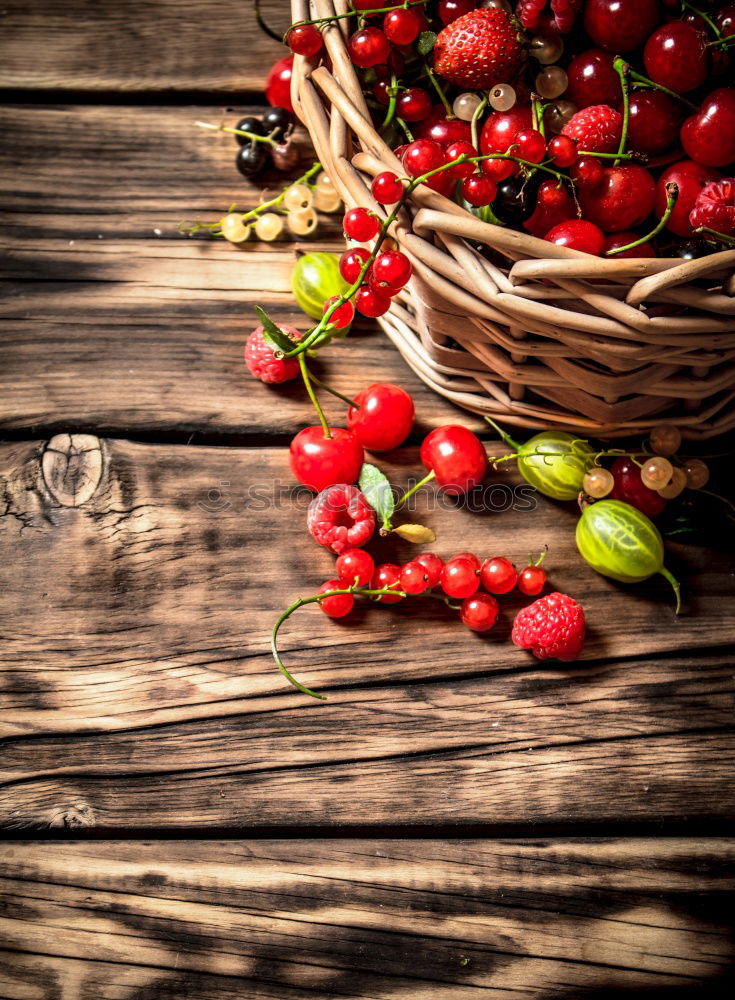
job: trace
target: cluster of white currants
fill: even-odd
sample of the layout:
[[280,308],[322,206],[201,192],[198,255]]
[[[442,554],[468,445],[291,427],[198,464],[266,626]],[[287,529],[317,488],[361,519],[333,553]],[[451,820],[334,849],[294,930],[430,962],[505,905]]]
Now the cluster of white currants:
[[272,208],[278,211],[261,211],[257,208],[244,214],[230,211],[220,222],[221,235],[232,244],[241,244],[248,240],[253,232],[260,241],[269,242],[276,240],[286,227],[292,235],[299,237],[309,236],[316,230],[318,222],[317,211],[333,214],[342,210],[342,201],[332,181],[325,172],[320,172],[313,184],[299,183],[287,187],[278,197],[267,202],[262,208]]

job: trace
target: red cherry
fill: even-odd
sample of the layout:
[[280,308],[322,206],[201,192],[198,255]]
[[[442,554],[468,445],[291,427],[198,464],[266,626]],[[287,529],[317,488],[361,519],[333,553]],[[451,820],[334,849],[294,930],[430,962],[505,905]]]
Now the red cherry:
[[601,183],[604,177],[604,169],[599,160],[593,157],[583,157],[573,164],[570,170],[570,175],[580,188],[584,187],[588,190],[596,189]]
[[656,186],[651,175],[645,168],[635,165],[604,168],[602,182],[590,190],[584,186],[580,187],[579,198],[585,218],[603,230],[613,232],[634,228],[648,217],[652,210],[656,193]]
[[507,112],[494,112],[490,114],[483,127],[480,142],[480,151],[483,155],[508,152],[517,133],[523,130],[532,129],[532,114],[530,104],[517,104]]
[[363,449],[356,436],[350,431],[340,428],[330,428],[331,438],[326,438],[322,427],[306,427],[296,435],[290,444],[290,462],[292,471],[296,479],[303,485],[319,493],[328,487],[338,484],[352,484],[357,481],[364,459]]
[[427,470],[433,470],[438,484],[450,495],[461,495],[482,481],[487,471],[487,458],[483,445],[477,437],[465,427],[454,425],[447,425],[434,430],[424,439],[420,453],[422,463]]
[[404,389],[389,383],[376,383],[358,393],[355,400],[359,407],[349,407],[347,414],[347,426],[356,436],[364,448],[374,452],[389,451],[401,445],[411,432],[414,419],[414,405],[411,397]]
[[548,153],[555,165],[562,168],[568,168],[578,160],[578,155],[576,143],[570,138],[564,135],[558,135],[551,139],[548,145]]
[[546,572],[539,566],[527,566],[518,574],[518,588],[525,596],[536,596],[541,593],[546,582],[547,578]]
[[[337,595],[339,596],[328,597],[318,602],[320,609],[327,615],[332,618],[340,618],[350,613],[354,605],[354,597],[351,595]],[[318,593],[321,594],[333,590],[341,590],[345,589],[345,585],[339,580],[332,580],[324,583],[319,589]]]
[[534,163],[539,163],[544,159],[546,152],[546,143],[544,138],[539,131],[532,129],[521,129],[514,137],[510,151],[519,158]]
[[387,6],[386,2],[381,2],[381,0],[352,0],[351,6],[357,11],[364,12],[369,16],[371,11]]
[[563,246],[597,256],[601,253],[604,243],[604,235],[598,226],[585,220],[577,219],[570,219],[559,224],[546,233],[544,239],[559,246]]
[[590,49],[574,57],[567,68],[568,82],[564,97],[581,109],[594,105],[607,105],[615,107],[622,98],[620,79],[613,66],[614,58],[612,54],[601,49]]
[[271,106],[283,108],[291,112],[294,110],[290,95],[291,80],[293,63],[293,56],[287,56],[276,63],[269,72],[265,84],[265,97]]
[[384,251],[377,256],[373,264],[370,279],[370,285],[374,290],[382,295],[394,296],[403,288],[410,279],[412,274],[412,266],[408,258],[399,251]]
[[294,53],[307,57],[311,57],[317,54],[321,50],[323,43],[323,39],[320,31],[313,25],[298,25],[289,29],[284,40],[288,46]]
[[500,595],[509,593],[516,585],[518,575],[515,566],[507,559],[503,557],[495,557],[486,560],[482,564],[480,572],[481,581],[486,590],[491,594]]
[[719,88],[706,97],[698,112],[686,120],[681,130],[681,140],[687,155],[697,162],[706,166],[715,167],[725,166],[735,161],[735,88]]
[[[629,121],[627,144],[633,150],[654,156],[663,152],[671,146],[677,139],[683,116],[677,103],[664,92],[655,90],[640,90],[631,93],[629,104]],[[618,109],[622,112],[622,103]]]
[[446,119],[446,109],[441,105],[435,105],[431,115],[414,130],[414,134],[419,138],[431,139],[443,146],[448,145],[453,142],[462,141],[471,142],[472,136],[470,124],[457,119]]
[[477,7],[477,0],[440,0],[438,7],[438,15],[443,24],[446,25],[451,23],[458,18],[469,12]]
[[[639,235],[633,232],[624,232],[614,233],[606,236],[603,247],[603,255],[610,251],[627,245],[639,239]],[[657,256],[655,248],[650,242],[646,242],[634,248],[614,255],[615,258],[652,258]]]
[[422,564],[417,561],[413,561],[402,567],[400,574],[400,581],[401,589],[407,593],[414,596],[424,593],[429,587],[429,577],[426,569]]
[[649,517],[655,517],[663,511],[667,502],[655,491],[645,486],[641,480],[640,469],[631,458],[618,458],[613,463],[610,470],[613,475],[615,484],[607,499],[619,500],[630,504]]
[[418,139],[408,145],[403,155],[402,161],[407,173],[413,178],[418,177],[435,169],[447,162],[445,152],[437,142],[427,139]]
[[488,594],[477,594],[462,601],[460,612],[460,618],[464,625],[477,632],[486,632],[492,629],[496,622],[499,612],[499,607],[495,598]]
[[678,93],[685,93],[698,87],[704,82],[707,76],[707,59],[706,38],[691,25],[680,21],[673,21],[659,27],[650,37],[646,43],[643,56],[646,72],[653,81]]
[[715,169],[703,166],[690,160],[684,160],[668,168],[660,177],[657,183],[654,210],[656,217],[661,218],[666,208],[667,200],[666,185],[671,182],[676,183],[678,187],[678,198],[666,226],[670,231],[679,236],[688,237],[694,233],[689,219],[689,215],[701,190],[709,183],[720,179],[720,173]]
[[366,69],[386,62],[391,52],[390,44],[383,31],[374,27],[366,27],[357,31],[349,38],[347,46],[349,55],[353,64],[359,68]]
[[[471,143],[463,141],[449,143],[445,148],[447,163],[456,160],[462,156],[477,157],[478,151]],[[456,180],[464,179],[470,176],[475,172],[476,168],[475,164],[468,162],[456,166],[447,172]]]
[[425,120],[431,112],[432,108],[431,98],[427,91],[418,87],[411,87],[400,93],[396,100],[396,114],[407,122],[417,122]]
[[422,26],[421,19],[414,10],[402,8],[388,12],[383,21],[383,30],[389,41],[398,46],[408,46],[417,38]]
[[643,44],[660,19],[658,0],[588,0],[584,13],[584,26],[588,34],[595,43],[610,52],[619,54],[631,51]]
[[[329,324],[337,327],[337,329],[345,329],[349,327],[354,319],[355,311],[354,305],[350,301],[346,301],[330,317]],[[339,296],[333,296],[325,301],[323,308],[323,316],[333,304],[339,300]]]
[[461,191],[463,197],[469,204],[475,207],[481,207],[489,205],[494,201],[497,193],[497,187],[494,181],[488,177],[480,175],[474,175],[465,179],[462,184]]
[[523,227],[534,236],[543,238],[547,232],[562,222],[576,218],[576,203],[564,185],[551,179],[542,182],[538,190],[536,208],[532,216],[523,223]]
[[360,242],[367,242],[376,236],[380,228],[380,220],[363,207],[356,207],[346,212],[343,221],[344,234],[348,238]]
[[441,576],[440,583],[442,589],[447,596],[460,599],[472,596],[477,590],[479,586],[479,575],[472,561],[462,556],[456,556],[446,562]]
[[339,263],[340,274],[347,283],[351,285],[357,280],[365,263],[370,258],[370,253],[366,248],[360,247],[354,247],[346,251],[341,255]]
[[429,588],[435,587],[439,582],[444,566],[444,562],[439,557],[432,553],[421,553],[414,561],[420,563],[425,569],[428,576],[428,584]]
[[363,315],[370,318],[377,318],[383,315],[389,310],[391,303],[390,297],[377,293],[372,287],[364,286],[357,291],[354,298],[355,308]]
[[338,556],[335,565],[337,575],[343,588],[356,585],[362,587],[367,587],[374,573],[374,562],[369,553],[360,548],[348,549]]
[[[400,590],[400,577],[401,567],[395,564],[386,563],[377,566],[370,585],[371,589],[382,589],[386,587],[390,587],[395,590]],[[381,604],[390,604],[397,603],[404,599],[402,595],[396,594],[387,594],[382,596],[378,599]]]
[[373,180],[371,186],[371,191],[376,201],[383,205],[392,205],[398,202],[403,195],[404,189],[403,184],[395,173],[389,171],[385,171],[377,175]]

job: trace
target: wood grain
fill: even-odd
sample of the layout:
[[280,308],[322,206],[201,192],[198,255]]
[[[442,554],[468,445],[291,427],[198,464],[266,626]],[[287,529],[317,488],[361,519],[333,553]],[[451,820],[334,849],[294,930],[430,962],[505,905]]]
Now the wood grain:
[[[252,3],[229,0],[130,0],[121,5],[110,0],[38,0],[30,5],[19,0],[3,3],[0,54],[0,87],[27,90],[115,91],[128,93],[214,91],[236,95],[246,92],[262,92],[268,67],[289,52],[260,32],[254,19]],[[291,21],[288,4],[282,0],[263,0],[261,6],[268,22],[277,32],[285,31]]]
[[730,841],[711,840],[641,840],[459,841],[273,841],[142,844],[114,843],[2,846],[4,913],[1,923],[5,952],[0,988],[7,1000],[34,1000],[45,997],[153,1000],[185,996],[214,1000],[235,996],[304,1000],[308,997],[411,998],[537,997],[574,1000],[585,997],[621,998],[646,995],[674,998],[731,996],[734,949],[731,934],[735,851]]
[[[80,507],[64,506],[49,493],[42,474],[44,442],[3,446],[5,516],[0,517],[0,565],[9,569],[1,668],[5,696],[2,819],[7,826],[259,826],[284,823],[341,824],[396,821],[396,795],[405,822],[553,823],[732,816],[732,623],[729,604],[732,559],[682,544],[670,547],[670,563],[683,579],[687,615],[675,621],[666,582],[625,589],[584,568],[573,546],[574,511],[536,497],[537,509],[473,512],[424,493],[411,517],[433,525],[443,555],[472,545],[484,556],[502,551],[519,561],[550,538],[549,570],[554,587],[584,599],[590,626],[584,661],[569,667],[539,663],[507,641],[517,601],[508,601],[499,629],[483,639],[464,630],[447,610],[414,602],[398,610],[360,609],[350,623],[332,623],[314,608],[304,609],[282,635],[285,659],[304,682],[331,696],[324,706],[293,692],[274,668],[268,650],[269,630],[279,611],[296,597],[309,595],[332,573],[333,559],[304,532],[306,494],[293,494],[284,450],[156,446],[102,440],[102,477],[94,495]],[[411,449],[380,463],[399,486],[419,461]],[[404,561],[414,549],[388,540],[373,547],[380,558]],[[512,503],[512,476],[499,477],[487,502]]]

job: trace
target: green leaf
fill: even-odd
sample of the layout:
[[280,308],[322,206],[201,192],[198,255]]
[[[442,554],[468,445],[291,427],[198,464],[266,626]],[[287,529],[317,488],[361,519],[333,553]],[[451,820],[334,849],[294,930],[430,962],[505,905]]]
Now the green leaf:
[[419,53],[423,56],[428,55],[433,49],[437,40],[437,35],[432,31],[424,31],[419,35],[417,48]]
[[436,535],[434,531],[424,525],[418,524],[404,524],[393,528],[393,532],[405,540],[415,544],[430,544],[436,541]]
[[365,463],[362,467],[359,479],[359,485],[360,489],[382,522],[389,521],[395,509],[395,503],[391,484],[382,472],[375,466]]
[[277,326],[265,312],[257,304],[254,308],[264,329],[264,339],[277,349],[285,353],[289,352],[294,348],[295,342]]

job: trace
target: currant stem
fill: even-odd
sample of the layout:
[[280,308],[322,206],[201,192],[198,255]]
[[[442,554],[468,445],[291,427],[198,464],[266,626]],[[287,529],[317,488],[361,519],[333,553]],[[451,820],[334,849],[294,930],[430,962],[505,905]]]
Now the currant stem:
[[629,89],[628,78],[629,66],[622,58],[616,57],[613,65],[619,77],[623,96],[623,118],[621,135],[618,147],[617,157],[614,161],[614,166],[618,165],[622,156],[624,155],[628,132],[630,111]]
[[356,409],[360,409],[360,404],[334,389],[325,382],[317,377],[314,373],[309,370],[309,376],[312,382],[342,401],[346,403],[351,407]]
[[488,104],[488,96],[486,92],[483,96],[474,113],[471,122],[471,138],[472,144],[475,149],[478,149],[478,133],[479,121],[484,111]]
[[274,147],[278,145],[275,139],[271,136],[260,136],[254,133],[234,128],[227,127],[197,120],[194,124],[198,127],[211,130],[244,137],[251,141],[264,143]]
[[302,378],[308,394],[317,412],[326,439],[331,439],[332,436],[324,413],[312,386],[310,375],[307,365],[305,356],[302,352],[298,357]]
[[432,69],[427,62],[424,62],[424,68],[437,94],[447,113],[447,119],[455,119],[456,117],[450,104],[437,78]]
[[637,240],[630,243],[622,247],[610,250],[605,252],[605,256],[612,256],[637,247],[657,236],[665,227],[672,213],[677,201],[679,192],[678,186],[673,182],[666,183],[667,202],[665,211],[658,223],[651,232]]
[[681,590],[679,582],[664,565],[662,568],[658,571],[671,585],[676,597],[676,603],[675,614],[679,616],[681,609]]
[[648,86],[654,89],[660,90],[676,100],[684,104],[693,111],[698,111],[697,106],[676,92],[659,84],[629,68],[628,75],[630,79]]
[[393,120],[395,113],[398,93],[397,88],[398,83],[396,75],[393,73],[391,76],[391,84],[389,90],[389,103],[380,131],[382,132]]

